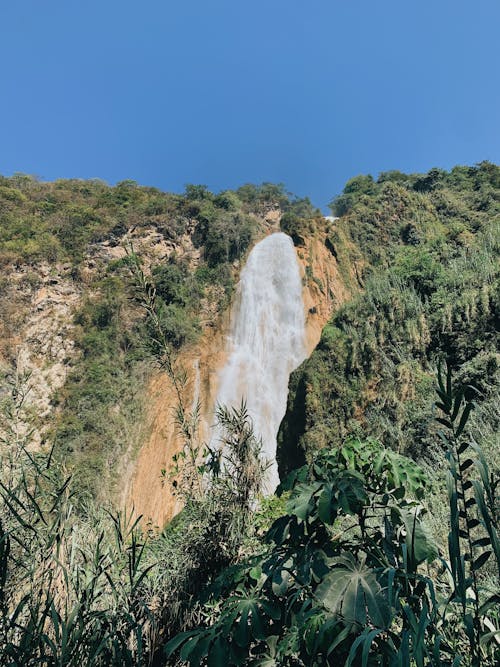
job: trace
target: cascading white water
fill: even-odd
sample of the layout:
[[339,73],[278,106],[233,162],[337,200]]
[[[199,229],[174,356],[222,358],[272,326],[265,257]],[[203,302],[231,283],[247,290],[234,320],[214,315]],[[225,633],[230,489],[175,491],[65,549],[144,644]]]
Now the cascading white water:
[[220,374],[217,401],[219,405],[238,406],[244,398],[257,437],[262,437],[264,458],[270,462],[264,487],[266,493],[273,493],[279,481],[276,459],[276,438],[280,423],[286,411],[289,375],[306,357],[304,308],[300,273],[295,249],[292,240],[285,233],[274,233],[254,246],[241,273],[236,302],[233,309],[228,361]]

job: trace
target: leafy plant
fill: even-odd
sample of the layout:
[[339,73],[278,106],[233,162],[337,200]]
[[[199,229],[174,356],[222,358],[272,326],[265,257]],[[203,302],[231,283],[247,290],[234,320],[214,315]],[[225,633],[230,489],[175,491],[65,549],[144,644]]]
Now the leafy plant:
[[229,586],[222,581],[213,588],[213,594],[222,596],[222,605],[216,619],[210,618],[208,627],[191,631],[173,639],[167,646],[167,656],[179,650],[181,657],[191,665],[210,664],[225,639],[224,658],[230,665],[257,664],[305,664],[310,665],[331,664],[330,660],[355,660],[358,651],[386,654],[395,657],[401,647],[401,639],[393,628],[398,613],[407,619],[408,629],[405,635],[410,655],[422,650],[423,637],[417,638],[409,619],[423,611],[427,599],[427,580],[417,573],[418,564],[435,558],[436,550],[420,523],[418,500],[403,499],[407,493],[421,494],[425,485],[422,473],[415,464],[392,452],[386,452],[375,442],[349,441],[341,450],[323,453],[308,470],[302,469],[290,482],[293,488],[287,507],[288,513],[276,520],[266,536],[268,548],[237,570]]
[[445,415],[437,419],[446,429],[440,434],[447,450],[446,454],[449,465],[447,484],[450,509],[450,531],[448,539],[449,560],[453,582],[451,601],[460,603],[461,609],[461,621],[470,645],[471,663],[474,667],[482,664],[487,654],[495,650],[500,630],[487,621],[487,612],[500,603],[498,592],[484,594],[480,580],[481,571],[492,556],[496,561],[497,581],[500,581],[500,544],[498,534],[498,524],[496,492],[500,479],[491,475],[480,447],[468,437],[466,429],[470,414],[474,407],[472,400],[466,400],[467,391],[475,393],[472,387],[453,386],[451,371],[449,365],[445,377],[440,368],[438,375],[439,386],[437,390],[440,400],[436,405]]

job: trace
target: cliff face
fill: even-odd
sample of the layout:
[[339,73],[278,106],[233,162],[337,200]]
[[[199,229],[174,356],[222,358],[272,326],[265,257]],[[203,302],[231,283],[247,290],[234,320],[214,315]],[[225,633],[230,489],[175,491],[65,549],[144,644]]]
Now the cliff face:
[[277,456],[281,480],[291,471],[305,462],[305,457],[299,445],[299,439],[304,432],[307,412],[305,402],[307,390],[303,378],[303,369],[309,367],[309,359],[320,341],[323,330],[336,311],[359,291],[361,287],[358,278],[363,262],[350,240],[338,227],[337,222],[324,219],[302,231],[297,250],[302,269],[304,289],[304,303],[306,314],[308,357],[298,369],[292,374],[289,387],[290,391],[287,412],[278,433]]
[[[175,420],[176,396],[169,378],[163,374],[154,377],[149,385],[146,418],[146,437],[137,457],[130,480],[128,494],[129,502],[147,525],[161,526],[180,510],[180,500],[173,494],[169,474],[172,464],[172,457],[180,451],[182,443]],[[350,289],[341,276],[337,261],[326,245],[327,225],[324,220],[319,219],[297,249],[302,274],[304,307],[306,315],[306,331],[308,354],[312,352],[319,340],[323,327],[333,312],[350,294]],[[178,361],[186,373],[184,400],[188,407],[194,399],[201,403],[200,441],[209,440],[218,382],[218,374],[227,361],[226,339],[230,320],[230,307],[219,320],[216,327],[205,330],[199,343],[180,352]],[[276,231],[280,227],[270,226],[268,232]],[[279,225],[279,217],[275,216],[274,223]]]
[[[279,230],[283,210],[295,206],[279,188],[245,186],[241,191],[214,196],[202,187],[192,187],[184,196],[170,195],[126,181],[112,189],[101,182],[65,181],[44,184],[27,177],[0,179],[0,213],[4,225],[0,237],[0,355],[1,377],[0,381],[2,456],[22,445],[35,448],[54,446],[54,455],[64,461],[79,493],[90,494],[102,502],[112,499],[117,505],[131,505],[153,525],[161,525],[179,509],[169,481],[170,458],[181,447],[174,418],[175,401],[169,378],[154,369],[154,339],[134,291],[126,251],[136,253],[146,276],[155,286],[178,367],[186,371],[185,400],[188,406],[197,393],[203,409],[201,439],[209,435],[218,371],[223,365],[232,289],[250,246],[266,234]],[[312,349],[336,299],[320,283],[333,281],[327,267],[328,253],[318,239],[311,238],[311,243],[299,249],[304,269],[304,293],[308,311],[308,341]]]
[[[126,248],[130,246],[141,256],[146,271],[174,255],[195,261],[200,252],[194,248],[189,234],[184,235],[179,242],[166,241],[154,227],[146,225],[118,236],[91,244],[76,268],[71,262],[20,261],[4,266],[0,272],[2,287],[0,295],[0,364],[2,372],[2,392],[4,403],[17,404],[23,396],[17,412],[19,432],[30,433],[30,446],[40,447],[51,430],[58,413],[57,394],[64,387],[67,378],[83,354],[77,344],[85,325],[76,321],[84,303],[91,301],[99,302],[103,295],[100,281],[112,265],[126,256]],[[137,317],[136,308],[127,305],[123,310],[123,326]]]
[[[55,400],[82,354],[77,344],[79,326],[74,320],[85,301],[99,296],[95,283],[96,276],[112,263],[125,257],[125,245],[129,242],[143,259],[146,270],[174,254],[179,258],[189,258],[194,267],[200,257],[187,235],[180,244],[166,243],[149,228],[136,231],[112,245],[107,240],[94,244],[85,258],[81,271],[85,281],[73,279],[66,264],[20,266],[11,274],[1,300],[3,333],[2,361],[4,369],[11,369],[4,379],[4,392],[20,393],[20,384],[25,397],[18,415],[17,432],[30,437],[31,446],[39,447],[51,437],[62,409]],[[138,390],[141,396],[140,423],[130,423],[125,437],[130,441],[114,457],[120,479],[116,486],[115,499],[119,505],[132,506],[137,515],[143,515],[145,524],[161,526],[180,510],[179,500],[173,495],[169,473],[173,457],[182,447],[175,420],[176,398],[170,379],[165,374],[153,371]],[[309,236],[297,250],[303,274],[308,353],[313,350],[319,339],[322,329],[334,310],[350,294],[341,277],[336,260],[326,246],[324,229]],[[196,396],[202,406],[200,440],[207,439],[212,425],[218,373],[226,361],[226,337],[229,324],[229,308],[205,326],[199,341],[180,350],[176,362],[186,373],[184,400],[188,406]],[[139,316],[133,309],[122,313],[124,320]],[[268,232],[280,221],[272,216],[268,220]],[[30,275],[34,285],[26,285],[26,275]],[[17,389],[8,383],[16,378]]]
[[303,282],[304,287],[303,291],[304,305],[306,312],[307,348],[309,356],[319,342],[322,330],[335,310],[351,296],[356,289],[353,270],[348,261],[341,267],[329,241],[330,225],[322,221],[318,223],[311,233],[305,235],[297,251],[302,270]]

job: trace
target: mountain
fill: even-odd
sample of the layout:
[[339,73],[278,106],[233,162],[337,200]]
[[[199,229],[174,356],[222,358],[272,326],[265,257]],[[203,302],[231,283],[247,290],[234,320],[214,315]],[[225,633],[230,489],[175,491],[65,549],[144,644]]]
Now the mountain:
[[[0,179],[0,663],[14,665],[308,665],[497,665],[499,640],[498,383],[500,167],[484,161],[478,165],[407,175],[396,171],[352,178],[331,204],[333,215],[325,218],[307,199],[297,199],[273,183],[213,194],[203,186],[187,186],[184,194],[169,194],[127,180],[112,187],[100,181],[63,180],[46,183],[22,174]],[[292,238],[302,279],[307,359],[290,376],[287,408],[276,441],[281,484],[276,495],[261,496],[266,468],[246,405],[214,411],[219,373],[226,362],[239,276],[256,242],[279,230]],[[217,418],[221,447],[213,447],[209,433]]]

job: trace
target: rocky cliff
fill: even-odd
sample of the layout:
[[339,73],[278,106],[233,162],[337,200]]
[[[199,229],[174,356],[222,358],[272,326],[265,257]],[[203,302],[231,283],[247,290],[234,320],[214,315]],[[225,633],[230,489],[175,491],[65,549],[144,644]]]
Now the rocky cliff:
[[340,277],[337,262],[325,245],[327,223],[307,202],[290,199],[280,188],[246,186],[239,191],[213,195],[201,187],[190,187],[183,196],[170,195],[126,181],[112,188],[100,182],[64,181],[44,184],[23,175],[0,182],[0,209],[3,225],[0,240],[0,292],[2,432],[5,452],[25,444],[31,449],[54,446],[54,455],[64,461],[84,499],[89,494],[98,499],[130,505],[152,525],[162,525],[179,507],[172,494],[168,472],[172,457],[181,446],[175,422],[175,401],[170,379],[155,367],[154,337],[143,314],[127,262],[127,253],[133,252],[139,259],[144,273],[155,285],[177,364],[186,373],[185,399],[188,404],[196,394],[202,406],[202,437],[208,436],[219,368],[223,365],[232,291],[247,252],[255,241],[278,229],[284,213],[293,214],[307,230],[299,242],[298,252],[302,266],[309,352],[313,349],[334,307],[344,300],[350,289]]

